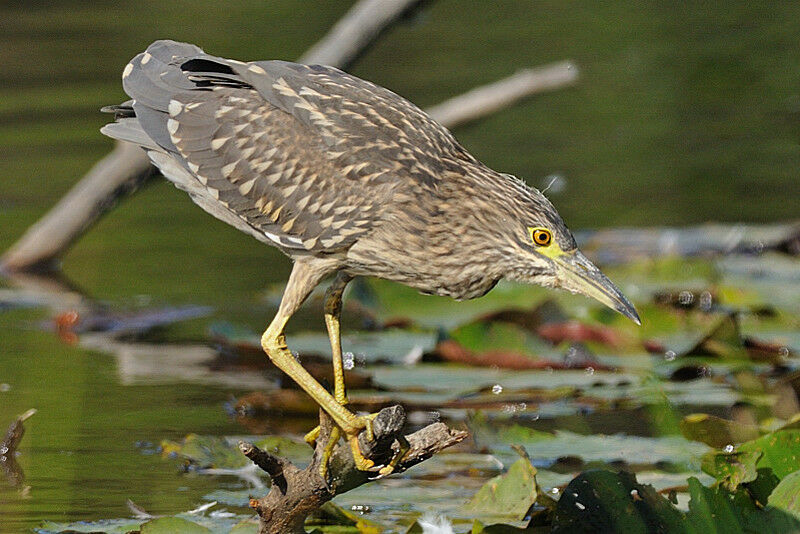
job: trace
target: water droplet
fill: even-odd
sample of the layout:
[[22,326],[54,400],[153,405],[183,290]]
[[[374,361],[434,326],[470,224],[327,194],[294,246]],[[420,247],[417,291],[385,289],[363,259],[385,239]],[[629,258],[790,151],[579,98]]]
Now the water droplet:
[[664,355],[664,359],[667,361],[674,361],[676,358],[676,353],[671,350],[667,350]]
[[343,355],[343,368],[346,370],[352,370],[355,366],[355,355],[351,352],[345,352]]
[[371,511],[371,507],[369,505],[363,504],[355,504],[351,506],[351,511],[356,512],[363,515],[363,514],[368,513]]
[[554,487],[550,490],[552,494],[557,495],[559,494],[559,489],[556,487]]
[[724,452],[729,454],[733,452],[734,450],[734,446],[731,444],[729,444],[724,447]]
[[712,294],[708,291],[703,291],[700,296],[699,301],[699,306],[702,311],[707,312],[712,308],[713,302],[713,298]]
[[503,390],[503,388],[501,385],[497,384],[496,384],[492,386],[492,393],[496,395],[500,394]]
[[585,510],[586,506],[579,502],[576,502],[575,505],[579,510]]

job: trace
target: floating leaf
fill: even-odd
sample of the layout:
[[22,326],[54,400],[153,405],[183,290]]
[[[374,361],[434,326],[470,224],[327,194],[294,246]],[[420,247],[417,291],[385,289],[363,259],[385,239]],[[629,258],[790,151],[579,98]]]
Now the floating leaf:
[[327,502],[318,509],[313,512],[306,522],[306,527],[314,527],[315,531],[319,531],[325,533],[343,533],[350,532],[362,534],[380,534],[383,530],[381,526],[365,518],[364,516],[344,509],[331,502]]
[[[239,469],[251,465],[250,461],[242,454],[237,445],[239,439],[204,435],[189,434],[180,442],[162,441],[162,455],[167,456],[176,455],[200,468]],[[253,441],[256,446],[273,454],[287,456],[293,459],[306,457],[308,453],[308,446],[304,443],[280,436],[268,436],[268,437]]]
[[469,502],[465,505],[465,509],[473,513],[494,516],[511,516],[519,520],[523,519],[532,505],[536,502],[539,490],[536,480],[536,469],[526,457],[517,460],[506,473],[497,476],[486,482]]
[[698,467],[703,454],[709,450],[706,445],[689,441],[680,436],[667,436],[656,438],[617,434],[613,435],[584,435],[566,431],[557,431],[552,435],[517,425],[512,426],[493,434],[479,429],[475,436],[476,440],[489,439],[493,442],[495,453],[500,454],[507,443],[518,443],[527,449],[533,462],[539,465],[550,465],[559,458],[571,456],[579,458],[585,462],[611,462],[622,461],[632,465],[652,465],[665,462],[687,469],[692,469]]
[[[424,353],[432,351],[436,344],[438,336],[436,332],[419,332],[396,329],[388,329],[374,332],[356,332],[346,331],[341,337],[342,348],[345,353],[351,352],[357,360],[366,362],[413,363]],[[259,335],[243,327],[222,323],[212,324],[211,335],[218,342],[227,344],[240,350],[262,353]],[[291,350],[303,355],[320,355],[328,357],[331,351],[329,336],[323,332],[303,332],[289,336],[288,343]]]
[[733,534],[757,532],[800,532],[800,521],[792,515],[776,508],[761,509],[751,498],[749,494],[741,488],[733,493],[722,487],[705,488],[696,478],[692,477],[688,482],[690,495],[689,512],[685,515],[689,532],[707,534]]
[[761,456],[761,452],[738,452],[728,454],[710,453],[703,457],[702,466],[703,471],[713,476],[719,481],[728,489],[732,491],[736,490],[740,484],[754,481],[757,477],[756,463]]
[[729,445],[745,442],[759,437],[760,433],[757,427],[706,414],[699,413],[685,416],[680,423],[680,428],[683,435],[688,439],[705,443],[716,448],[723,448]]
[[768,505],[773,508],[787,512],[800,520],[800,469],[784,477],[770,495],[768,501]]
[[586,471],[574,479],[563,491],[555,510],[552,532],[556,533],[577,532],[686,532],[683,523],[683,514],[656,492],[652,486],[639,484],[633,474],[622,472],[617,473],[604,470]]
[[744,347],[739,328],[738,323],[734,314],[728,314],[720,320],[706,335],[684,354],[684,356],[693,357],[716,357],[730,359],[747,359],[748,355]]
[[770,467],[776,476],[781,479],[800,468],[800,430],[796,429],[781,430],[768,434],[757,439],[743,444],[738,448],[738,452],[762,452],[761,456],[757,463],[758,468]]
[[65,532],[72,533],[87,533],[124,534],[139,531],[141,520],[121,519],[110,519],[112,520],[84,521],[69,523],[61,523],[50,521],[43,521],[36,531],[41,534],[61,533]]
[[188,520],[177,517],[163,517],[154,519],[142,524],[140,530],[140,534],[208,534],[212,532],[210,529]]

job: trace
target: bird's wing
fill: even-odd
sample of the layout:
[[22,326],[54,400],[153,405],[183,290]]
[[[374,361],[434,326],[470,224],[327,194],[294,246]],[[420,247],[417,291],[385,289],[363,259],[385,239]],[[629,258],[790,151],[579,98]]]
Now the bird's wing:
[[[198,183],[183,188],[205,196],[201,207],[229,223],[231,214],[284,248],[315,253],[332,253],[347,247],[373,226],[401,174],[408,174],[407,166],[396,156],[381,151],[382,139],[358,124],[349,126],[347,121],[360,121],[347,113],[347,106],[322,111],[318,106],[327,97],[310,82],[298,87],[306,68],[330,78],[347,75],[331,69],[298,66],[282,62],[245,63],[208,56],[195,46],[160,40],[133,59],[123,72],[123,86],[133,100],[133,110],[142,130],[168,154],[175,158]],[[186,175],[172,168],[171,175]],[[265,64],[274,72],[268,73]]]

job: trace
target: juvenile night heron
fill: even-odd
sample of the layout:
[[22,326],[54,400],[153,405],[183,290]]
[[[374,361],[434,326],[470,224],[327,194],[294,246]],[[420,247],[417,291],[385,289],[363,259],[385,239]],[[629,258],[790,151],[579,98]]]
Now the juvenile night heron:
[[[408,101],[390,91],[330,67],[275,61],[242,62],[208,55],[194,45],[158,40],[127,64],[122,75],[124,90],[133,99],[113,108],[117,121],[101,129],[107,136],[141,145],[161,172],[210,214],[284,252],[295,262],[277,314],[262,336],[262,346],[274,364],[298,383],[332,418],[336,426],[329,452],[342,433],[349,443],[358,469],[370,469],[374,465],[360,453],[357,436],[364,429],[371,435],[370,417],[353,415],[347,408],[339,330],[342,293],[354,276],[373,276],[400,282],[426,293],[469,299],[483,296],[502,278],[562,288],[592,297],[639,323],[636,311],[623,295],[577,248],[575,240],[549,200],[514,177],[491,170],[468,153],[449,132]],[[332,348],[335,388],[333,396],[299,364],[285,345],[284,325],[324,277],[336,274],[325,296],[325,320]],[[392,464],[380,471],[390,473]]]

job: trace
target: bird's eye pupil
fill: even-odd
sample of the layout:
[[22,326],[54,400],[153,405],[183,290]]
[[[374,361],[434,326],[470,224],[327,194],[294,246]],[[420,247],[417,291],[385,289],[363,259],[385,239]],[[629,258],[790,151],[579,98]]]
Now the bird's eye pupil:
[[551,241],[551,233],[547,230],[541,229],[537,229],[532,232],[533,241],[538,245],[543,246],[549,245]]

